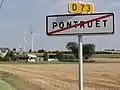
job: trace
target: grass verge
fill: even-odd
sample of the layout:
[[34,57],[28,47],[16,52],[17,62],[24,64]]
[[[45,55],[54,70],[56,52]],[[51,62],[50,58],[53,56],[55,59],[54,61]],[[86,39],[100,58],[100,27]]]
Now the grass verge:
[[[6,83],[10,84],[11,86],[15,88],[14,90],[44,90],[37,86],[36,86],[30,83],[24,79],[18,76],[11,73],[5,72],[4,71],[0,71],[0,78],[1,78],[1,80],[5,81]],[[0,88],[0,90],[5,90]],[[13,90],[13,89],[10,89],[10,90]],[[9,89],[8,89],[9,90]]]
[[8,83],[0,79],[0,90],[15,90],[15,88],[13,87]]

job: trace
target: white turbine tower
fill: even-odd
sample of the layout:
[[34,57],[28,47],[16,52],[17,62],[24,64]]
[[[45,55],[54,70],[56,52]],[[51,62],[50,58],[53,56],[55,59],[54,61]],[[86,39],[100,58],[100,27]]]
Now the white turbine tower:
[[33,32],[31,25],[30,26],[30,31],[32,39],[32,44],[31,42],[32,46],[31,44],[32,48],[32,52],[34,49],[34,35],[37,36],[41,36],[38,34]]

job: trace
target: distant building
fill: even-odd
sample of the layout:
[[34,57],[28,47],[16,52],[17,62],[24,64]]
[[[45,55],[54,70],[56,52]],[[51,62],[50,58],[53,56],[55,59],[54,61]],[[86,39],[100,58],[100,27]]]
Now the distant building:
[[48,61],[57,61],[58,60],[57,55],[58,54],[53,53],[49,53],[47,54],[48,58]]

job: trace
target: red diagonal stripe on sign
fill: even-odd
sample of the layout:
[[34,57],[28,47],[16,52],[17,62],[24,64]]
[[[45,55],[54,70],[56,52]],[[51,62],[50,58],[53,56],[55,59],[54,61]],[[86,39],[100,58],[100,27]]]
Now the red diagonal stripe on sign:
[[52,34],[63,31],[67,30],[71,30],[69,29],[72,28],[83,25],[84,24],[85,24],[96,21],[97,20],[98,20],[112,16],[112,14],[107,14],[109,15],[106,15],[99,17],[86,21],[82,23],[77,24],[67,27],[55,30],[48,33],[48,34]]

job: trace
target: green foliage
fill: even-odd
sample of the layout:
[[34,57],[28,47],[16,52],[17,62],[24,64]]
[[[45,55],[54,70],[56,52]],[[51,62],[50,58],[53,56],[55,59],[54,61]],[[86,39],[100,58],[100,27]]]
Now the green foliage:
[[33,52],[32,51],[32,49],[29,49],[29,53]]
[[61,60],[61,62],[78,62],[78,60],[76,59],[65,59]]
[[93,44],[84,44],[83,47],[83,56],[84,58],[88,58],[95,54],[95,45]]
[[[8,90],[26,90],[27,87],[27,90],[37,90],[37,88],[34,85],[25,80],[25,79],[18,76],[19,76],[11,73],[8,73],[8,72],[0,71],[0,78],[1,78],[1,80],[5,81],[6,83],[10,84],[12,86],[11,88],[8,89]],[[0,90],[2,90],[0,86]],[[43,90],[40,88],[40,90]],[[12,87],[14,87],[12,88]]]
[[79,45],[75,42],[68,42],[66,46],[67,49],[70,50],[73,48],[77,48],[78,46]]
[[[95,54],[114,54],[111,52],[102,51],[99,51],[95,52]],[[116,52],[115,54],[117,54]]]
[[57,58],[60,59],[77,59],[73,56],[75,55],[68,55],[70,54],[66,55],[68,54],[65,55],[65,54],[61,52],[57,52]]
[[15,54],[11,51],[7,53],[6,57],[13,57],[14,55]]
[[2,61],[9,61],[10,59],[11,58],[7,56],[7,57],[2,58]]
[[44,52],[43,57],[44,57],[44,61],[48,61],[48,53],[46,52]]
[[43,49],[39,50],[38,49],[38,53],[44,53],[46,51]]
[[[83,47],[83,57],[86,59],[90,59],[88,58],[95,54],[95,45],[93,44],[84,44]],[[77,59],[78,57],[78,44],[74,42],[68,42],[66,46],[67,49],[72,51],[71,52]]]
[[18,58],[18,56],[14,55],[14,54],[11,50],[10,53],[9,51],[5,57],[0,57],[0,60],[3,61],[11,61],[9,60],[16,61]]
[[76,59],[74,55],[70,55],[69,58],[70,59]]
[[13,51],[16,51],[16,48],[13,48]]
[[20,58],[19,57],[15,55],[11,58],[12,61],[16,61]]
[[64,59],[65,57],[63,53],[61,52],[57,52],[57,56],[58,60]]
[[67,49],[70,50],[71,50],[72,54],[76,57],[78,58],[78,44],[75,42],[68,42],[66,46]]
[[6,75],[5,74],[5,72],[1,71],[0,72],[0,90],[15,90],[14,86],[13,88],[12,86],[13,85],[11,85],[5,81],[5,79],[3,77],[4,74],[5,76],[6,77],[8,76]]
[[74,55],[68,55],[66,54],[65,56],[65,54],[61,52],[57,52],[57,57],[59,61],[64,62],[74,62],[75,58],[76,59]]

